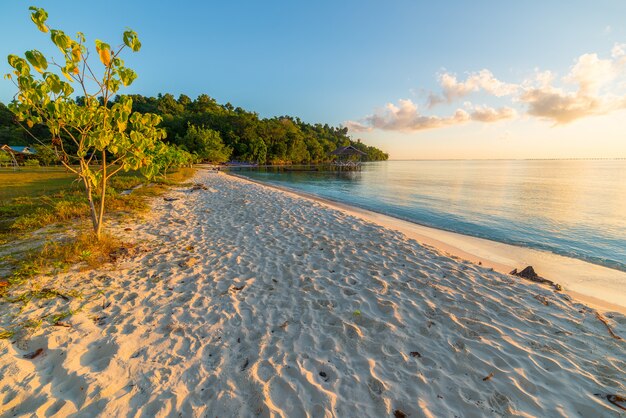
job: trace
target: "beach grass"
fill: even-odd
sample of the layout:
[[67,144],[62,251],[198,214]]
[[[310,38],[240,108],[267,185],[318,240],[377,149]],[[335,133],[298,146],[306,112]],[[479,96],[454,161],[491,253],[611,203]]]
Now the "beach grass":
[[[41,228],[51,224],[62,223],[72,219],[89,217],[88,203],[81,186],[72,175],[59,168],[53,168],[27,168],[16,171],[8,169],[0,170],[0,244],[11,239],[19,239],[21,234]],[[128,195],[121,195],[122,191],[134,188],[146,182],[139,172],[129,172],[113,177],[110,182],[106,206],[107,213],[118,211],[134,211],[145,209],[145,197],[157,195],[163,190],[164,186],[185,180],[192,174],[191,169],[183,168],[168,175],[168,179],[152,183],[149,187],[140,188]]]
[[[88,227],[89,212],[87,200],[81,187],[72,175],[59,168],[26,168],[15,171],[9,169],[0,171],[0,246],[35,240],[39,245],[25,245],[25,250],[15,250],[16,244],[0,250],[0,267],[5,271],[11,271],[6,280],[12,284],[22,283],[50,266],[64,267],[81,261],[91,269],[109,260],[109,255],[124,243],[110,236],[105,236],[99,241],[94,239]],[[130,172],[118,175],[111,179],[107,192],[106,212],[108,216],[124,213],[136,214],[146,210],[148,206],[148,199],[164,192],[169,185],[183,182],[193,174],[194,169],[182,168],[168,174],[168,179],[147,183],[139,172]],[[31,233],[45,227],[50,228],[33,240]],[[51,234],[64,235],[64,231],[67,238],[50,240]],[[122,195],[123,191],[132,189],[132,193]]]

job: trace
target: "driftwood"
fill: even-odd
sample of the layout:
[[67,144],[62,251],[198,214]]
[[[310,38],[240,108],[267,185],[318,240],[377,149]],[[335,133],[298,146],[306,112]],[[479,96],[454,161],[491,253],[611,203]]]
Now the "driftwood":
[[621,409],[626,411],[626,407],[623,406],[618,403],[622,403],[626,404],[626,398],[618,395],[607,395],[607,400],[614,405]]
[[532,266],[528,266],[521,271],[515,269],[509,274],[519,277],[532,281],[537,283],[546,284],[553,287],[557,292],[562,290],[562,286],[549,280],[539,276],[534,270]]
[[626,405],[626,397],[614,394],[604,394],[596,393],[595,396],[597,396],[603,399],[605,399],[612,404],[621,409],[626,411],[626,407],[622,405],[620,404],[622,404]]
[[596,318],[602,322],[606,327],[608,331],[611,336],[612,337],[619,340],[622,340],[622,338],[616,334],[614,332],[610,326],[608,322],[600,313],[596,311],[595,314]]
[[28,359],[33,359],[37,357],[43,353],[44,351],[44,349],[43,348],[39,348],[33,352],[23,355],[23,358]]

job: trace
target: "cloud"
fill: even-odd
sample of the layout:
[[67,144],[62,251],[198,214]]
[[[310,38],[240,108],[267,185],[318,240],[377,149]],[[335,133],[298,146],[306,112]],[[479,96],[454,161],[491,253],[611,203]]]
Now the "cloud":
[[451,116],[438,116],[421,114],[416,104],[410,100],[400,99],[397,105],[389,103],[383,108],[359,121],[349,121],[345,124],[350,130],[359,132],[370,131],[376,129],[392,131],[414,132],[425,130],[442,128],[465,123],[471,121],[476,121],[488,123],[514,118],[517,114],[514,109],[506,107],[500,109],[496,109],[485,106],[470,107],[470,112],[459,108]]
[[457,99],[464,97],[474,92],[477,92],[482,90],[496,97],[501,97],[514,94],[519,90],[519,86],[515,84],[506,83],[496,78],[491,71],[485,69],[469,74],[465,81],[458,81],[456,75],[446,72],[439,74],[438,79],[443,91],[441,95],[430,93],[428,100],[428,104],[431,108],[438,104],[446,102],[450,103]]
[[485,106],[476,106],[470,115],[472,120],[477,121],[488,123],[491,123],[514,118],[518,115],[514,108],[508,107],[504,107],[497,109]]
[[427,95],[425,104],[428,110],[441,103],[450,104],[471,94],[480,92],[507,101],[509,105],[496,108],[485,106],[475,106],[470,103],[465,103],[465,109],[458,108],[452,115],[425,115],[412,100],[399,100],[396,105],[391,103],[358,121],[349,121],[345,123],[348,128],[355,131],[367,131],[375,129],[412,132],[430,129],[438,129],[469,122],[492,123],[516,118],[519,111],[529,116],[551,121],[557,125],[566,124],[585,117],[606,114],[626,107],[626,45],[616,43],[611,50],[610,58],[602,58],[596,53],[581,54],[574,62],[565,76],[559,78],[555,72],[536,69],[534,75],[517,83],[510,83],[497,79],[492,72],[486,69],[471,73],[463,80],[458,80],[456,75],[446,72],[439,74],[438,79],[441,89],[440,93],[431,92]]
[[610,89],[614,81],[624,74],[625,61],[623,45],[617,44],[612,48],[611,59],[600,59],[597,54],[584,54],[579,57],[566,76],[561,79],[566,83],[578,86],[576,91],[568,91],[554,86],[554,77],[538,76],[534,87],[531,82],[525,82],[525,88],[517,100],[527,105],[527,113],[532,116],[553,121],[558,124],[565,124],[584,117],[609,113],[613,111],[625,108],[626,96],[619,96],[610,91],[603,92]]
[[614,59],[622,57],[626,54],[626,44],[620,44],[616,43],[612,49],[611,51],[611,55]]
[[599,113],[602,106],[600,101],[594,97],[573,93],[566,93],[561,90],[550,87],[545,88],[531,89],[524,92],[520,98],[520,101],[528,105],[527,114],[538,117],[552,120],[559,124],[563,124],[568,123],[583,117]]
[[595,54],[585,54],[580,56],[576,63],[571,69],[569,74],[562,79],[566,82],[573,84],[578,84],[581,94],[597,94],[601,88],[616,78],[620,70],[618,64],[609,59],[601,59]]

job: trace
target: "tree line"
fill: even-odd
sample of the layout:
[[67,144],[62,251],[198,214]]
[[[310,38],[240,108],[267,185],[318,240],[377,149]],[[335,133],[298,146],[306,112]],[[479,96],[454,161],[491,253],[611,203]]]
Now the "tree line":
[[[177,98],[170,94],[159,94],[156,98],[141,95],[117,96],[108,104],[112,106],[125,97],[132,98],[132,112],[157,114],[162,118],[160,125],[166,132],[165,142],[191,153],[196,161],[222,162],[235,161],[263,164],[301,164],[326,162],[332,159],[330,153],[338,147],[351,145],[367,154],[364,160],[371,161],[388,160],[388,155],[379,149],[350,138],[347,128],[330,126],[326,124],[312,124],[304,122],[296,117],[287,116],[260,118],[258,114],[227,103],[222,105],[205,93],[194,99],[182,94]],[[37,145],[30,135],[25,133],[14,120],[14,116],[4,104],[0,103],[0,144],[21,145]],[[45,125],[31,127],[38,137],[44,137],[48,134]],[[85,98],[79,96],[75,100],[80,106]]]

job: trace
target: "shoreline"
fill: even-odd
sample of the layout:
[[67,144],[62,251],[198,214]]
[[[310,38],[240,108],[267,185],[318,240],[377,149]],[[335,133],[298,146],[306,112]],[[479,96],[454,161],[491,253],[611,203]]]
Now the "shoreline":
[[613,311],[626,315],[626,294],[625,287],[622,283],[626,283],[626,272],[621,271],[545,251],[503,243],[426,226],[388,215],[329,199],[286,187],[259,181],[224,170],[225,174],[247,181],[311,200],[389,229],[395,230],[418,242],[435,248],[454,257],[460,258],[507,275],[516,267],[519,271],[528,265],[532,265],[539,275],[562,285],[564,293],[602,312]]

